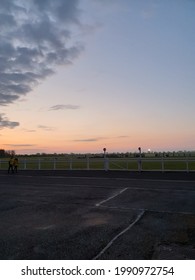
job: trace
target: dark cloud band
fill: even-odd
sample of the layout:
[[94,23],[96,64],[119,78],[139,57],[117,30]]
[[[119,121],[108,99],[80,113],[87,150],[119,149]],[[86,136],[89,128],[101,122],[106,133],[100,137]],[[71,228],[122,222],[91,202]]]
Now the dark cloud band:
[[78,0],[31,0],[27,1],[9,0],[1,0],[0,13],[1,36],[0,47],[0,105],[8,105],[16,101],[29,92],[44,79],[55,72],[55,67],[59,65],[63,65],[70,64],[79,55],[83,48],[72,40],[71,34],[72,26],[80,27],[79,18]]

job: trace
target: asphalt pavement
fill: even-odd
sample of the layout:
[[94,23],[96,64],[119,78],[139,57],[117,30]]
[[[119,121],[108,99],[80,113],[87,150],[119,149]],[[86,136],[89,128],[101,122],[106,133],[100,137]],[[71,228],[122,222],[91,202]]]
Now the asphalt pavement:
[[156,172],[79,171],[46,171],[20,171],[16,174],[9,174],[1,170],[0,175],[0,260],[70,260],[113,259],[118,260],[129,259],[195,259],[195,173],[171,172],[162,173]]

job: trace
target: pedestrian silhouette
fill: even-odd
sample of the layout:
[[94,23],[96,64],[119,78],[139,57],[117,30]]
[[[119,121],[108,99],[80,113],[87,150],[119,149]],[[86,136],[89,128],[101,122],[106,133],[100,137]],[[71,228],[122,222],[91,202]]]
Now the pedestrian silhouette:
[[14,158],[13,165],[13,170],[16,174],[18,171],[18,165],[19,163],[18,158]]
[[13,156],[9,159],[8,166],[8,173],[10,173],[10,170],[13,174],[14,172],[13,166],[14,164],[14,160]]

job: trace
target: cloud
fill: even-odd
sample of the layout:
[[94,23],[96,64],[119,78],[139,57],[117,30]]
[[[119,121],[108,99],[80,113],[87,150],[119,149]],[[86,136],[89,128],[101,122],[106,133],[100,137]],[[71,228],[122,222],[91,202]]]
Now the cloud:
[[69,104],[65,105],[61,104],[62,105],[55,105],[49,108],[49,111],[54,110],[73,110],[81,108],[80,107],[76,105],[73,105]]
[[38,125],[38,128],[43,130],[46,131],[51,131],[56,130],[54,129],[56,128],[43,125]]
[[100,140],[110,139],[106,137],[97,137],[96,138],[92,138],[80,139],[76,139],[72,141],[74,142],[96,142]]
[[89,138],[87,139],[80,139],[72,140],[75,142],[95,142],[99,140],[99,138]]
[[29,133],[36,132],[36,130],[32,129],[22,129],[23,131]]
[[124,135],[120,136],[112,137],[100,137],[92,138],[76,139],[72,141],[74,142],[96,142],[101,140],[105,140],[119,138],[127,138],[130,136]]
[[18,126],[19,126],[19,122],[11,121],[9,121],[7,117],[4,116],[4,114],[0,114],[0,129],[7,128],[13,129],[14,128]]
[[2,144],[5,146],[18,147],[30,147],[35,146],[37,145],[31,144]]
[[6,106],[18,100],[29,92],[43,80],[55,72],[56,66],[71,64],[84,48],[72,39],[72,30],[81,27],[79,20],[78,0],[28,0],[1,0],[0,13],[1,38],[0,43],[0,106]]

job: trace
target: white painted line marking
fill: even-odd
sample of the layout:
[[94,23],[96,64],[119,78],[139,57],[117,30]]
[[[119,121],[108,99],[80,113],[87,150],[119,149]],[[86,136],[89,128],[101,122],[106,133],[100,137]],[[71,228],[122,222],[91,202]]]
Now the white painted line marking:
[[94,260],[98,259],[102,254],[104,254],[107,249],[110,248],[114,241],[115,241],[122,235],[133,227],[142,217],[145,212],[146,211],[142,211],[130,225],[117,235],[106,245],[102,251],[99,251],[101,252],[97,254],[93,259]]
[[122,190],[116,194],[100,202],[95,205],[96,206],[98,207],[102,204],[118,196],[122,193],[128,189],[129,188],[126,188]]

